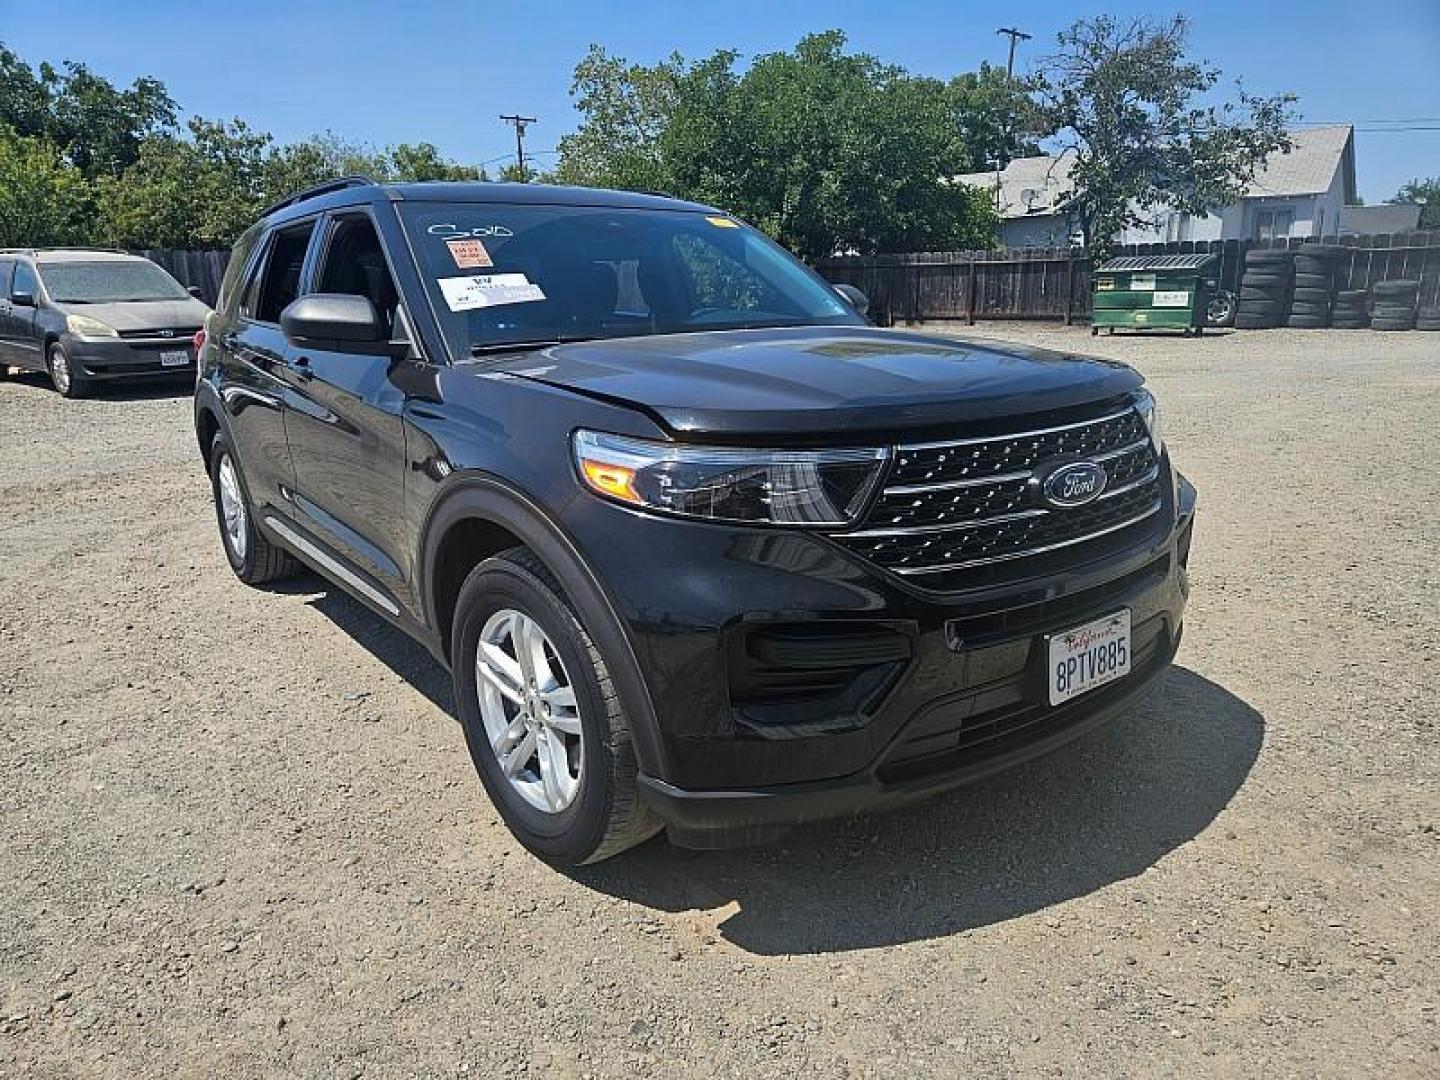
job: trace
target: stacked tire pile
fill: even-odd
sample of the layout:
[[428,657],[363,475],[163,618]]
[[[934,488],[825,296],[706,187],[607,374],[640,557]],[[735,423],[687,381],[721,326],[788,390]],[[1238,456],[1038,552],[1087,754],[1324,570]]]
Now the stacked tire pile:
[[1362,290],[1341,290],[1335,293],[1331,314],[1331,325],[1336,328],[1345,329],[1362,329],[1370,327],[1370,317],[1367,305],[1368,295],[1366,291]]
[[1415,280],[1394,280],[1375,283],[1370,290],[1374,301],[1372,311],[1371,325],[1375,330],[1398,331],[1415,329],[1417,324],[1417,306],[1420,283]]
[[1253,249],[1245,253],[1245,267],[1240,284],[1240,295],[1234,326],[1243,329],[1262,329],[1279,327],[1285,323],[1289,315],[1295,284],[1295,260],[1290,251],[1283,249]]
[[1440,331],[1440,305],[1419,308],[1417,313],[1416,328],[1423,331]]
[[1291,305],[1286,325],[1292,328],[1323,328],[1331,324],[1335,276],[1344,249],[1334,245],[1308,244],[1294,253],[1294,286]]

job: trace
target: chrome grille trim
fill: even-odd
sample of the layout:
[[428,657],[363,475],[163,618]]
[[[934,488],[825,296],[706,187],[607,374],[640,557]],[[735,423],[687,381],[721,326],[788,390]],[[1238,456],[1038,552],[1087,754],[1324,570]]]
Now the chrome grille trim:
[[1141,449],[1150,444],[1149,438],[1147,437],[1113,450],[1097,454],[1085,455],[1085,460],[1101,462],[1123,456]]
[[1025,558],[1092,540],[1140,523],[1160,511],[1163,504],[1161,500],[1156,500],[1145,512],[1101,530],[1051,544],[1002,555],[924,567],[901,568],[891,568],[894,573],[910,576],[939,573]]
[[974,445],[1006,440],[1018,439],[1087,427],[1123,418],[1137,411],[1132,405],[1117,412],[1072,423],[1039,429],[972,438],[944,440],[933,442],[901,444],[896,448],[901,452],[914,450],[939,449],[953,446]]
[[1033,475],[1030,470],[927,484],[911,484],[888,486],[883,489],[883,494],[892,495],[916,494],[1001,483],[1025,479]]
[[1158,460],[1146,474],[1128,483],[1113,489],[1106,489],[1095,501],[1099,501],[1121,495],[1155,481],[1159,474],[1159,465]]
[[979,528],[1007,522],[1045,516],[1052,512],[1046,509],[1033,509],[965,522],[927,525],[869,529],[843,534],[847,537],[863,538],[907,535],[929,533],[940,533]]

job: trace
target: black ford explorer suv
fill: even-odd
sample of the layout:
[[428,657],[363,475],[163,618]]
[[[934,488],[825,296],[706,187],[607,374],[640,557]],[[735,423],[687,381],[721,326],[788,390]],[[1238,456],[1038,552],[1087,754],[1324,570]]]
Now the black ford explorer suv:
[[227,555],[240,579],[258,586],[309,565],[425,644],[453,674],[455,706],[477,771],[499,812],[526,847],[560,865],[602,860],[666,827],[675,842],[700,847],[767,838],[791,825],[925,797],[1053,749],[1128,706],[1166,670],[1180,638],[1195,492],[1172,468],[1143,379],[1123,364],[999,344],[875,329],[859,313],[864,297],[831,287],[758,232],[716,209],[655,196],[539,185],[444,183],[384,186],[353,178],[307,192],[273,209],[238,242],[201,352],[195,416]]
[[159,266],[143,257],[117,251],[80,249],[0,249],[0,372],[6,365],[48,373],[56,390],[67,397],[82,397],[99,383],[195,374],[195,336],[210,309]]

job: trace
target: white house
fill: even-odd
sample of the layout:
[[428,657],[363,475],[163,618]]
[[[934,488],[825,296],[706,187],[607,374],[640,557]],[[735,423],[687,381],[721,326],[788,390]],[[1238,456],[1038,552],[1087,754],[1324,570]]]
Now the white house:
[[[1238,202],[1210,215],[1197,216],[1159,208],[1150,212],[1148,224],[1125,229],[1116,240],[1124,244],[1190,240],[1261,239],[1331,235],[1340,230],[1343,209],[1356,201],[1353,131],[1350,125],[1334,125],[1291,131],[1292,148],[1284,154],[1273,155],[1259,171]],[[1003,171],[958,176],[960,182],[998,192],[1001,243],[1008,247],[1064,245],[1076,230],[1067,209],[1073,193],[1067,156],[1043,156],[1013,160]]]

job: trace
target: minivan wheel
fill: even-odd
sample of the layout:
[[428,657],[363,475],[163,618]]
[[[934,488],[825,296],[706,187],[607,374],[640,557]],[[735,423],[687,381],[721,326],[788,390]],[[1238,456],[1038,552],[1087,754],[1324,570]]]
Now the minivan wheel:
[[300,564],[291,554],[268,540],[256,527],[248,493],[238,461],[225,435],[217,432],[211,447],[210,470],[213,497],[224,550],[233,571],[246,584],[257,586],[292,576],[299,570]]
[[554,865],[574,866],[606,859],[652,836],[662,824],[639,796],[636,763],[627,722],[604,660],[550,572],[529,549],[516,548],[481,562],[466,578],[456,604],[452,637],[452,663],[456,708],[473,763],[490,798],[512,832],[527,849]]
[[47,357],[47,367],[53,385],[57,392],[67,398],[80,398],[87,395],[89,388],[89,380],[81,373],[74,370],[67,352],[61,342],[54,342],[49,347]]

